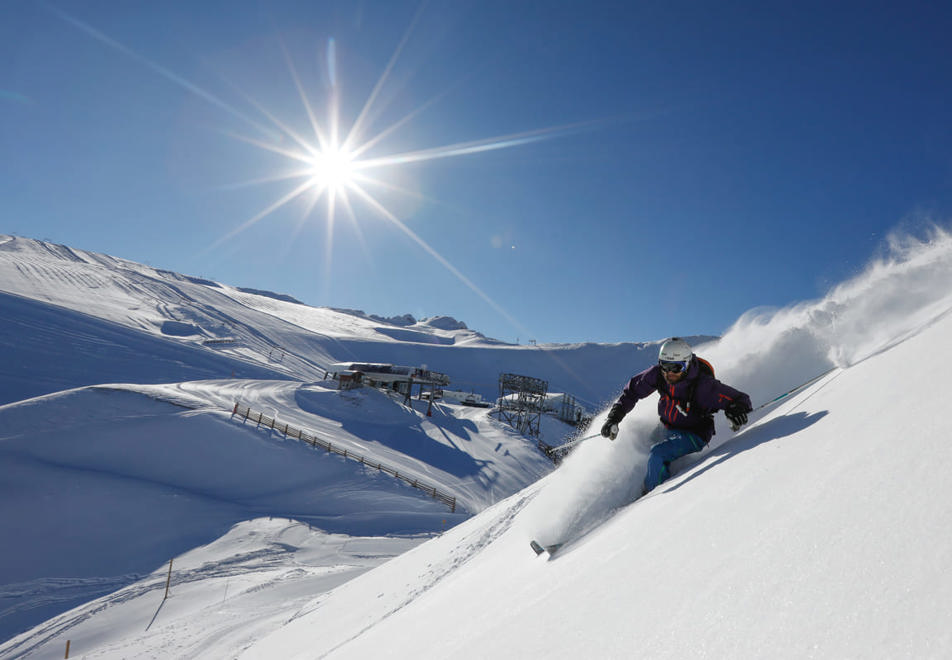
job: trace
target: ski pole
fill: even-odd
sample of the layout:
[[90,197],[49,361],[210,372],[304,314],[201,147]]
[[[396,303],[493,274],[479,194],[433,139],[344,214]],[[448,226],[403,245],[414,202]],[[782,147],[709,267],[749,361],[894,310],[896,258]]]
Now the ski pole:
[[579,438],[576,439],[563,444],[553,448],[553,449],[560,450],[573,446],[582,442],[582,441],[598,437],[601,435],[597,433],[592,435]]
[[826,376],[837,369],[837,367],[832,367],[832,368],[802,384],[795,387],[767,402],[762,404],[750,412],[753,412],[759,410],[773,404],[810,385]]
[[[832,368],[813,378],[764,403],[750,411],[752,413],[778,402],[794,393],[803,389],[816,382],[837,369],[837,366]],[[736,425],[732,422],[730,426],[733,432],[738,432],[743,425]]]

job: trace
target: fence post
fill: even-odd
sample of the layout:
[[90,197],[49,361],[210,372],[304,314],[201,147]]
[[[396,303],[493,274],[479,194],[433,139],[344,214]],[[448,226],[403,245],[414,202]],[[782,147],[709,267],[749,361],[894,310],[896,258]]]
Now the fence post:
[[170,559],[169,568],[167,579],[165,594],[163,601],[168,598],[172,568],[173,559]]
[[64,658],[68,659],[69,658],[70,646],[70,641],[72,640],[67,640],[66,645],[66,649]]
[[[384,465],[380,461],[375,465],[362,455],[349,452],[347,448],[341,449],[335,448],[332,443],[321,440],[315,435],[311,435],[300,429],[292,429],[287,422],[283,430],[284,436],[293,437],[297,433],[297,439],[310,443],[315,448],[319,446],[329,453],[335,453],[347,459],[358,461],[363,465],[376,468],[379,472],[385,472],[417,489],[431,493],[431,496],[447,504],[450,508],[451,512],[455,513],[456,505],[456,499],[440,492],[433,486],[429,486],[420,482],[418,478],[402,475],[396,470]],[[269,418],[265,423],[263,411],[257,414],[257,427],[261,428],[262,422],[267,427],[282,432],[275,418]],[[247,421],[251,419],[254,411],[248,406],[239,412],[240,402],[236,401],[232,411],[232,415],[239,414]],[[166,588],[166,592],[164,600],[168,597],[172,567],[172,560],[170,560]]]

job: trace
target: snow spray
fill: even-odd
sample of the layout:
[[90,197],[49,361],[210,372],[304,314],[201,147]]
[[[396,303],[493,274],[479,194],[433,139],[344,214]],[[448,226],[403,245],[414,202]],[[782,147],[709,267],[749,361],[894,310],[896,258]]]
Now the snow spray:
[[[952,233],[935,226],[922,238],[896,234],[889,237],[880,256],[873,259],[860,274],[834,287],[824,298],[775,310],[756,309],[741,316],[718,341],[694,347],[696,353],[713,363],[718,379],[749,394],[755,407],[828,371],[848,367],[898,344],[952,311]],[[613,510],[636,499],[642,485],[652,431],[658,425],[655,401],[641,401],[620,425],[619,437],[613,442],[600,437],[580,444],[547,479],[542,490],[519,517],[529,536],[544,544],[577,538],[609,516]],[[723,418],[719,418],[712,448],[733,436]],[[591,428],[600,429],[608,411],[604,411],[594,419]]]
[[712,361],[720,380],[750,394],[755,407],[786,391],[831,369],[848,367],[892,347],[930,325],[952,310],[952,234],[934,226],[925,239],[894,235],[887,240],[882,255],[872,260],[860,274],[836,286],[823,299],[793,305],[779,310],[755,310],[745,314],[716,342],[695,347],[695,352]]
[[[580,537],[607,518],[614,510],[635,500],[641,493],[649,450],[646,439],[657,424],[657,419],[643,413],[654,413],[654,406],[644,406],[641,411],[633,411],[620,426],[618,437],[613,441],[599,436],[582,443],[564,459],[559,469],[548,477],[546,485],[519,517],[528,535],[544,545],[562,542]],[[591,429],[600,429],[608,413],[604,412],[592,421]]]

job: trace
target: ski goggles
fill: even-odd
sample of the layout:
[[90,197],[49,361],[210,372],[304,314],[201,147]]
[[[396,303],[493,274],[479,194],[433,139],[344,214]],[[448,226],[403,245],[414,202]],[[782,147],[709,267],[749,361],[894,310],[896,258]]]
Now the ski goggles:
[[670,373],[680,373],[687,370],[688,366],[688,361],[659,361],[659,364],[662,371]]

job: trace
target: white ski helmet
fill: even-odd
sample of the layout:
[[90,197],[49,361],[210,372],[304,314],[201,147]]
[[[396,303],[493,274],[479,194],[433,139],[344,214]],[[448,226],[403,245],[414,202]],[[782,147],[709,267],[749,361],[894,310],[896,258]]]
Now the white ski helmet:
[[659,362],[679,362],[684,363],[685,369],[689,366],[693,353],[691,346],[685,341],[678,337],[674,337],[667,340],[663,343],[659,352]]

